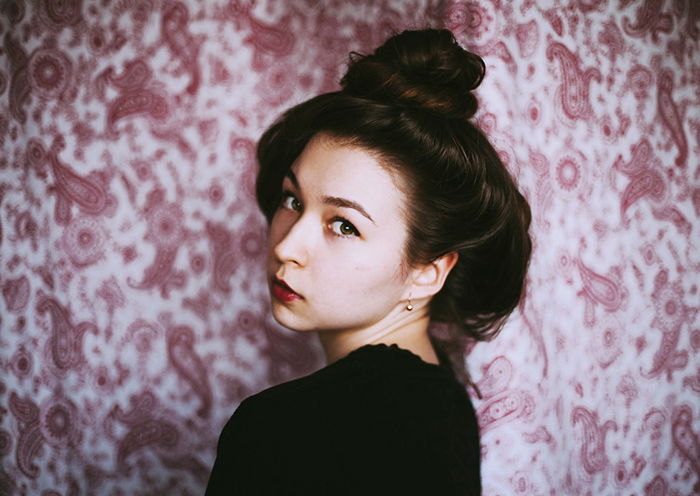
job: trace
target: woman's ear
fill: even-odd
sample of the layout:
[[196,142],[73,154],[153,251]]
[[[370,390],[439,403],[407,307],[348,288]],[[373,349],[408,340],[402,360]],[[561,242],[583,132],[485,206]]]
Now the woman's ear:
[[415,267],[412,271],[412,284],[408,287],[409,294],[405,296],[417,299],[434,296],[441,290],[448,275],[458,260],[458,253],[454,252],[450,252],[426,264]]

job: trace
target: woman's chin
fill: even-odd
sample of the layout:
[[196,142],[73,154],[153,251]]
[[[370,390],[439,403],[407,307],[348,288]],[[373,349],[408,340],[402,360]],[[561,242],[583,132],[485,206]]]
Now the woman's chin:
[[292,331],[299,332],[311,332],[315,329],[301,321],[287,306],[282,303],[276,302],[273,297],[271,307],[272,305],[272,314],[276,322],[282,326]]

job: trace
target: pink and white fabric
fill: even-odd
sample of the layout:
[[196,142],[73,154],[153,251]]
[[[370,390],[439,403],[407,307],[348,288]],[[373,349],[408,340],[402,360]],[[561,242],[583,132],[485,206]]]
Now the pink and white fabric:
[[700,159],[700,4],[694,0],[339,1],[171,1],[7,0],[0,9],[0,493],[9,495],[202,494],[220,429],[243,397],[323,366],[322,355],[314,340],[279,328],[269,317],[264,275],[265,224],[254,203],[255,140],[282,110],[315,94],[335,89],[349,51],[370,51],[395,30],[446,25],[465,46],[485,57],[488,76],[479,91],[479,120],[532,204],[534,251],[525,302],[496,341],[473,346],[465,359],[484,396],[474,400],[482,429],[484,495],[686,495],[700,493]]

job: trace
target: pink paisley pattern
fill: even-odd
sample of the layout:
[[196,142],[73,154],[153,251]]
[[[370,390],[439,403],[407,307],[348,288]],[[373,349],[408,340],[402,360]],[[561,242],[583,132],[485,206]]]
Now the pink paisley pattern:
[[489,135],[532,205],[534,250],[526,299],[496,341],[470,346],[464,355],[482,398],[473,397],[482,430],[484,495],[598,494],[683,495],[700,493],[700,328],[698,231],[700,227],[700,3],[693,0],[554,0],[550,2],[467,0],[273,2],[269,0],[144,1],[10,0],[0,5],[0,494],[76,495],[87,494],[202,494],[221,428],[244,396],[319,368],[323,359],[312,338],[283,331],[269,317],[264,278],[265,224],[255,205],[255,140],[282,110],[319,92],[335,90],[349,51],[368,52],[393,31],[425,25],[450,27],[460,42],[486,58],[487,76],[477,94],[482,105],[476,119]]
[[145,116],[150,117],[154,120],[160,120],[168,115],[168,104],[166,100],[162,95],[147,89],[139,89],[138,91],[126,92],[122,94],[110,103],[107,119],[107,129],[112,135],[117,135],[116,125],[118,121],[135,116]]
[[683,128],[680,114],[677,103],[673,99],[672,95],[674,86],[672,73],[668,70],[662,70],[659,76],[658,89],[658,104],[659,116],[670,134],[678,149],[678,155],[675,161],[676,165],[685,167],[688,156],[688,145]]
[[620,154],[613,166],[631,179],[623,193],[621,200],[621,211],[623,216],[633,204],[644,197],[649,197],[652,201],[659,202],[663,199],[666,192],[666,184],[662,175],[658,170],[659,159],[653,154],[650,142],[644,138],[638,143],[633,146],[631,152],[631,160],[625,164]]
[[187,28],[188,17],[189,13],[186,6],[180,2],[176,2],[166,6],[162,16],[161,27],[163,37],[166,44],[170,49],[174,57],[176,57],[184,67],[190,77],[190,81],[185,90],[191,94],[197,93],[200,83],[200,76],[201,72],[197,66],[197,61],[199,54],[199,43],[188,33]]
[[667,12],[663,12],[664,0],[645,0],[643,5],[636,12],[634,21],[630,20],[627,16],[623,17],[622,22],[623,29],[627,35],[634,37],[642,37],[650,32],[654,41],[659,41],[659,32],[669,33],[673,27],[673,20]]
[[173,366],[179,373],[182,378],[186,381],[193,391],[200,399],[201,405],[197,411],[197,414],[202,417],[209,417],[212,405],[212,394],[208,379],[206,375],[206,369],[201,358],[194,352],[194,332],[190,327],[184,326],[177,326],[167,330],[168,356]]
[[18,313],[25,309],[28,303],[30,295],[30,286],[29,279],[24,275],[23,275],[15,279],[7,279],[2,286],[2,292],[5,302],[5,307],[8,311]]
[[81,433],[76,424],[78,420],[77,408],[73,402],[65,398],[59,397],[51,397],[42,406],[40,416],[40,427],[42,435],[46,442],[57,447],[68,447],[72,446],[79,440]]
[[596,68],[588,68],[582,71],[580,61],[564,44],[557,42],[551,42],[547,48],[547,56],[548,60],[558,59],[561,69],[561,85],[559,89],[559,101],[566,116],[573,120],[586,120],[590,117],[592,112],[589,95],[591,80],[601,81],[601,72]]
[[47,313],[49,317],[50,336],[47,342],[50,357],[57,368],[62,370],[81,367],[83,360],[83,336],[86,331],[96,332],[95,325],[90,322],[83,322],[74,327],[70,322],[68,309],[62,306],[53,298],[45,297],[37,304],[37,317]]
[[65,26],[77,25],[82,19],[82,0],[69,0],[65,1],[49,0],[42,0],[38,2],[39,16],[47,25],[53,29],[59,30]]
[[15,458],[17,469],[21,472],[23,476],[32,479],[37,478],[40,472],[38,465],[34,464],[34,460],[42,446],[43,440],[39,426],[39,408],[34,402],[27,398],[25,399],[20,398],[15,392],[11,392],[9,399],[9,410],[16,422],[18,434],[16,438]]
[[72,73],[72,64],[69,58],[62,52],[52,49],[39,49],[32,53],[28,65],[28,70],[29,83],[33,94],[37,94],[44,98],[53,98],[60,97],[69,86]]
[[9,92],[8,96],[9,102],[9,111],[11,116],[23,124],[26,122],[27,116],[24,106],[27,102],[30,96],[31,88],[29,84],[27,71],[28,57],[23,48],[13,38],[9,32],[4,35],[3,46],[5,54],[5,63],[6,69],[10,74]]
[[[672,432],[674,444],[680,453],[686,460],[690,466],[690,470],[691,476],[700,476],[700,440],[697,433],[692,429],[692,413],[690,407],[682,405],[674,413],[672,425]],[[700,491],[700,481],[693,486],[695,492]]]
[[667,280],[667,271],[663,270],[655,277],[655,288],[652,294],[657,317],[651,322],[653,326],[662,332],[661,342],[654,356],[651,369],[644,375],[655,376],[665,371],[669,379],[675,370],[684,370],[688,362],[688,354],[686,350],[677,351],[681,328],[689,313],[683,305],[683,293],[679,284],[669,284]]
[[[96,215],[102,213],[107,205],[109,200],[103,186],[96,181],[78,175],[68,166],[62,163],[57,156],[57,150],[51,150],[46,154],[56,183],[48,190],[56,193],[55,222],[64,225],[71,221],[73,203],[77,204],[81,210],[87,213]],[[59,148],[64,140],[61,138],[55,148]]]
[[617,428],[616,423],[611,420],[607,421],[603,425],[599,425],[597,414],[583,407],[575,407],[572,413],[572,420],[573,424],[581,424],[583,432],[580,457],[584,470],[590,475],[603,470],[608,466],[609,462],[605,452],[605,438],[608,430]]

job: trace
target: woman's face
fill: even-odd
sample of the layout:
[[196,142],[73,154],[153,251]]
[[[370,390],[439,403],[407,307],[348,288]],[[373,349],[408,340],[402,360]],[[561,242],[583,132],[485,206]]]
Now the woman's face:
[[315,136],[292,165],[289,175],[284,180],[282,201],[271,222],[267,267],[273,314],[279,323],[296,331],[359,330],[377,324],[402,309],[408,296],[408,271],[402,269],[403,248],[407,237],[407,227],[402,210],[405,200],[404,194],[398,189],[393,178],[370,153],[360,148],[341,144],[329,137]]

